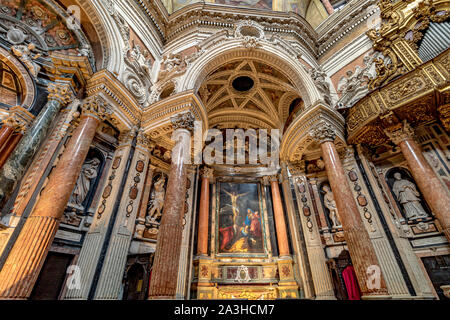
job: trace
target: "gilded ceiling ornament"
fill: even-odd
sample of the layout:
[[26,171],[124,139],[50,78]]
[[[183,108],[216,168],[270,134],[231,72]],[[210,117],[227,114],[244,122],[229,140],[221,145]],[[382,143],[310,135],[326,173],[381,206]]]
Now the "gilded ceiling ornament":
[[336,128],[332,125],[325,121],[321,121],[321,122],[311,129],[310,136],[310,137],[314,139],[319,143],[329,142],[333,142],[337,136],[337,132]]

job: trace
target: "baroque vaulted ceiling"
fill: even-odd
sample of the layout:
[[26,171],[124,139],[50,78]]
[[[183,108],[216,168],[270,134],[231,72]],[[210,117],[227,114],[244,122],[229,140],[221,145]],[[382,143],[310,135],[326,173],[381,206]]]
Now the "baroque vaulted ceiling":
[[218,68],[207,77],[199,89],[199,94],[207,109],[210,127],[215,128],[266,128],[282,128],[288,116],[290,104],[298,95],[288,79],[279,71],[270,66],[255,60],[245,59],[228,63]]

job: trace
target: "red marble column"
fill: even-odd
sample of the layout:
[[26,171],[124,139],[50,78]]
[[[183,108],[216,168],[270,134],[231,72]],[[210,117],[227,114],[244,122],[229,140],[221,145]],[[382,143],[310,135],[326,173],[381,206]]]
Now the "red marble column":
[[100,120],[90,109],[82,117],[80,123],[74,132],[56,166],[49,175],[49,179],[32,213],[28,218],[15,243],[0,273],[0,299],[25,299],[29,297],[39,274],[57,230],[62,216],[90,147]]
[[198,237],[197,248],[197,255],[208,255],[208,236],[209,214],[209,195],[210,191],[209,189],[210,179],[212,175],[212,169],[208,168],[204,168],[202,174],[202,181],[200,202],[199,217]]
[[164,208],[158,235],[148,299],[175,299],[177,283],[180,253],[181,249],[183,227],[182,222],[186,197],[187,172],[186,167],[187,157],[190,157],[190,133],[188,129],[193,129],[194,125],[194,116],[190,113],[182,113],[170,119],[175,130],[172,137],[176,142],[172,152],[172,162],[167,185]]
[[388,294],[384,278],[380,273],[379,287],[368,286],[369,274],[369,267],[376,266],[381,270],[380,265],[370,238],[362,220],[355,200],[337,151],[334,142],[336,136],[336,132],[334,128],[326,122],[322,122],[317,127],[312,130],[312,136],[320,143],[324,162],[329,181],[340,216],[345,238],[363,297],[367,298],[379,296],[387,296]]
[[14,150],[20,141],[24,134],[20,133],[16,133],[9,136],[9,138],[5,143],[4,147],[1,149],[0,156],[0,167],[1,169],[6,162],[8,158]]
[[402,127],[394,131],[385,130],[386,134],[390,137],[393,142],[399,146],[411,172],[416,182],[426,201],[431,208],[434,214],[441,224],[442,230],[449,242],[450,240],[450,198],[448,190],[445,188],[432,168],[424,156],[420,146],[414,141],[414,131],[408,123],[404,122]]
[[272,194],[272,198],[274,213],[274,217],[277,237],[279,253],[279,257],[288,256],[289,254],[289,247],[287,233],[286,225],[283,208],[281,196],[279,188],[278,180],[277,176],[273,176],[270,181]]
[[5,124],[1,127],[0,132],[0,150],[1,152],[2,148],[8,139],[12,134],[14,132],[14,128],[6,124]]
[[334,13],[334,9],[329,0],[321,0],[323,4],[329,15],[332,15]]

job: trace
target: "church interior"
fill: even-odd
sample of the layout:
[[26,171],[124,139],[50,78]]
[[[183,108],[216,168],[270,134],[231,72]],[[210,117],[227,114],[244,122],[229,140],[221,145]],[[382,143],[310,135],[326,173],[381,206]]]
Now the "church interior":
[[450,0],[0,0],[0,300],[213,300],[217,299],[264,300],[287,299],[332,300],[450,300]]

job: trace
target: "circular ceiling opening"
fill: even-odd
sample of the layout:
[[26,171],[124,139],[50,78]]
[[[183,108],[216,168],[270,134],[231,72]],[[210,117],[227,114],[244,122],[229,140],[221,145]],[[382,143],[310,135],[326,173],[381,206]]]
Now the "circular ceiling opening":
[[254,86],[254,82],[253,79],[247,76],[240,76],[233,80],[232,85],[234,89],[240,92],[244,92],[249,90]]

